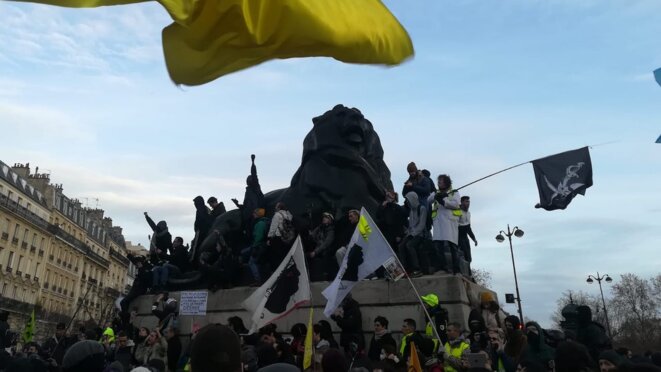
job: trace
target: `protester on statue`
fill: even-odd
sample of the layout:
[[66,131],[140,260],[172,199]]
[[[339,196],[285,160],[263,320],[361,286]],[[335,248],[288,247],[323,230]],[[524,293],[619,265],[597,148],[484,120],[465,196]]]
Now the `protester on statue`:
[[217,217],[227,212],[223,202],[218,202],[217,198],[213,196],[212,196],[207,199],[207,203],[210,207],[211,208],[210,217],[211,223],[213,224]]
[[392,248],[397,248],[405,235],[408,222],[408,216],[405,208],[397,204],[397,194],[393,191],[386,191],[386,200],[378,207],[376,215],[376,221],[377,225]]
[[271,265],[270,272],[274,271],[278,266],[287,253],[296,236],[296,234],[293,223],[293,216],[288,210],[284,202],[278,202],[275,207],[275,213],[271,221],[270,227],[267,236],[267,241],[269,261]]
[[169,263],[162,265],[168,269],[165,275],[165,279],[162,284],[166,284],[169,277],[176,277],[184,273],[188,272],[191,268],[188,247],[183,244],[184,242],[182,237],[175,237],[169,259]]
[[349,247],[348,246],[354,233],[356,227],[360,219],[360,211],[355,209],[351,209],[347,214],[349,225],[346,229],[342,229],[344,233],[338,235],[337,241],[340,246],[335,253],[335,256],[338,266],[341,266],[342,262],[347,251]]
[[130,304],[134,299],[146,293],[152,283],[152,267],[144,256],[135,256],[130,253],[126,256],[132,264],[137,268],[137,274],[127,295],[120,302],[121,315],[125,330],[129,328],[129,317],[130,315],[128,311]]
[[470,248],[469,236],[477,247],[478,243],[471,227],[471,215],[469,211],[470,203],[470,196],[462,196],[460,199],[461,216],[459,216],[458,229],[458,243],[459,249],[463,254],[464,258],[469,264],[469,275],[473,275],[470,272],[470,264],[472,261],[471,246]]
[[199,246],[206,238],[209,234],[213,223],[209,208],[205,204],[203,196],[196,196],[193,201],[196,211],[194,226],[195,236],[193,241],[193,245],[195,253],[199,258],[200,251]]
[[241,210],[243,226],[246,231],[250,231],[252,212],[257,208],[265,208],[264,195],[261,189],[257,175],[257,171],[255,163],[255,157],[254,153],[251,157],[251,173],[246,180],[246,190],[244,196],[243,204],[239,204],[237,199],[232,199],[235,205]]
[[412,191],[405,195],[406,201],[410,210],[408,222],[408,227],[405,238],[399,243],[398,252],[399,259],[411,278],[419,277],[423,275],[420,264],[420,257],[423,257],[422,249],[426,238],[426,224],[427,208],[419,202],[418,195]]
[[158,325],[160,333],[164,333],[165,329],[167,329],[178,315],[178,302],[174,298],[170,297],[168,292],[163,292],[157,296],[155,300],[152,305],[152,314],[156,316],[160,320]]
[[[356,351],[362,353],[365,349],[365,343],[362,328],[362,314],[359,307],[359,303],[352,298],[351,294],[347,294],[340,306],[331,317],[336,323],[341,330],[340,337],[340,345],[348,355],[355,354]],[[357,347],[358,348],[353,350],[351,349]],[[355,346],[351,347],[353,343]]]
[[411,342],[415,343],[417,349],[425,356],[431,356],[433,353],[433,342],[421,335],[419,331],[416,330],[416,322],[412,319],[408,318],[403,321],[401,329],[403,335],[400,341],[399,354],[404,362],[408,361],[411,351],[410,353]]
[[513,359],[517,362],[521,361],[522,356],[524,351],[527,346],[527,338],[522,328],[519,317],[512,315],[506,317],[504,322],[506,338],[505,351],[506,355]]
[[144,215],[153,233],[151,237],[149,252],[150,252],[150,261],[152,265],[160,265],[161,262],[167,260],[167,252],[171,250],[172,244],[172,237],[168,230],[168,227],[166,221],[160,221],[156,225],[147,212],[144,212]]
[[[448,323],[447,331],[448,341],[444,344],[445,352],[445,362],[444,366],[445,372],[454,372],[463,371],[465,364],[463,361],[464,353],[470,352],[470,346],[466,341],[462,333],[461,324],[454,322]],[[439,189],[443,189],[440,186]]]
[[433,182],[420,171],[418,169],[414,162],[410,162],[407,166],[407,171],[409,174],[409,178],[405,181],[404,186],[402,191],[402,195],[406,195],[412,191],[418,195],[418,199],[423,203],[428,205],[427,201],[434,188]]
[[377,316],[374,320],[374,334],[371,340],[370,345],[368,351],[368,356],[370,360],[375,361],[379,361],[384,345],[389,344],[396,348],[396,344],[397,345],[388,328],[389,321],[385,317],[381,316]]
[[576,308],[578,315],[578,326],[576,332],[576,341],[586,346],[593,360],[597,360],[601,352],[612,348],[611,342],[603,326],[598,323],[593,321],[591,307],[583,305]]
[[69,347],[73,345],[77,340],[67,335],[66,332],[67,325],[61,322],[56,325],[55,335],[43,343],[42,346],[44,353],[53,358],[56,362],[58,366],[61,366],[65,354]]
[[333,243],[335,240],[335,218],[330,212],[324,212],[321,217],[321,223],[309,232],[309,242],[312,248],[308,253],[310,272],[310,281],[330,280],[335,267],[335,257],[333,254]]
[[[433,320],[433,324],[427,323],[425,330],[425,335],[430,338],[431,338],[434,343],[434,351],[436,351],[448,341],[447,336],[447,326],[449,322],[449,315],[447,310],[441,306],[439,298],[436,294],[431,293],[421,297],[422,300],[429,315]],[[440,338],[440,343],[437,337],[436,332]],[[434,331],[435,327],[436,333]]]
[[505,353],[505,334],[503,330],[499,328],[490,328],[487,333],[490,349],[490,358],[492,362],[492,370],[499,372],[515,372],[517,365],[516,361]]
[[266,249],[266,242],[269,223],[269,219],[265,217],[265,209],[261,208],[258,208],[253,211],[253,217],[252,238],[250,246],[244,248],[241,252],[242,261],[249,267],[254,281],[252,285],[258,285],[262,284],[262,272],[267,272],[264,267],[264,266],[269,264],[267,260],[269,259]]
[[[452,183],[451,179],[448,175],[442,174],[438,176],[438,192],[429,196],[428,201],[431,205],[431,214],[433,226],[433,243],[435,255],[437,259],[437,266],[442,270],[456,274],[460,273],[458,246],[458,228],[459,218],[462,214],[460,207],[460,196],[458,192],[452,190]],[[445,255],[446,250],[451,253],[452,261],[451,266],[446,262]]]

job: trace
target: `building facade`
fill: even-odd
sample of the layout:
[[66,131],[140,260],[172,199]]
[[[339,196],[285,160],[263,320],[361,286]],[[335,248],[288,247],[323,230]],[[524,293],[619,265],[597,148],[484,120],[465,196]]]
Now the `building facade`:
[[38,317],[52,322],[69,320],[73,317],[78,322],[92,322],[99,324],[111,318],[114,301],[126,291],[125,279],[129,270],[130,263],[126,257],[127,252],[121,227],[112,225],[112,219],[104,216],[104,210],[84,208],[78,200],[69,198],[64,194],[62,185],[51,184],[49,175],[30,172],[29,164],[16,164],[11,167],[0,161],[0,307],[15,313],[30,313],[32,308],[38,311]]

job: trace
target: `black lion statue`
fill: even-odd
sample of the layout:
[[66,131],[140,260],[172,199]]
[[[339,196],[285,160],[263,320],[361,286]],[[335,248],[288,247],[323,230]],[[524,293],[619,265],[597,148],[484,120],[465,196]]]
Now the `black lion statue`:
[[[272,214],[276,203],[283,201],[294,217],[296,228],[303,229],[320,220],[322,212],[330,212],[334,214],[338,227],[342,225],[348,210],[364,207],[373,214],[385,198],[385,192],[392,189],[391,174],[383,159],[384,152],[379,138],[372,125],[358,109],[337,105],[331,110],[313,119],[313,128],[304,139],[302,161],[288,188],[272,191],[265,195],[267,214]],[[212,230],[218,230],[222,241],[231,246],[241,230],[241,214],[239,210],[232,210],[218,217],[215,221]],[[200,246],[201,251],[215,249],[216,240],[213,233]]]

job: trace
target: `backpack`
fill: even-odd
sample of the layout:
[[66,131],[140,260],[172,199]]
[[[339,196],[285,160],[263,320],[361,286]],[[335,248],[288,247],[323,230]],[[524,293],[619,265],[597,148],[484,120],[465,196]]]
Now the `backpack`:
[[283,217],[282,222],[279,228],[280,237],[284,243],[289,244],[295,240],[296,236],[296,230],[292,219],[288,219]]

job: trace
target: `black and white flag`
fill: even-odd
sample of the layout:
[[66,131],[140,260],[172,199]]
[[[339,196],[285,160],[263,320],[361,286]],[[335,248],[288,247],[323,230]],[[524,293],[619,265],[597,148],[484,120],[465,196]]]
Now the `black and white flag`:
[[570,203],[577,194],[585,195],[585,190],[589,187],[593,185],[591,161],[588,146],[580,149],[565,152],[532,161],[533,166],[540,198],[540,202],[534,207],[545,209],[549,211],[559,209],[564,210]]

